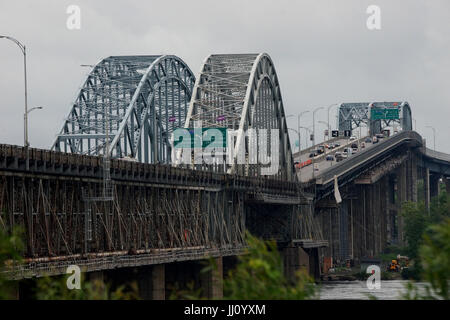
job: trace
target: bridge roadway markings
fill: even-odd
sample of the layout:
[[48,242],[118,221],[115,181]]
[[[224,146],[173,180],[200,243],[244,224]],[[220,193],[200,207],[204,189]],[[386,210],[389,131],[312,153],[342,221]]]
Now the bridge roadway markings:
[[[321,145],[332,143],[340,143],[340,147],[331,150],[327,149],[326,153],[315,157],[314,160],[314,164],[317,169],[315,173],[315,176],[319,175],[321,171],[330,167],[337,163],[335,160],[331,161],[326,161],[326,155],[333,155],[337,152],[343,152],[344,149],[351,146],[351,144],[355,143],[359,144],[358,141],[364,142],[366,147],[362,150],[364,151],[372,147],[373,145],[372,143],[365,143],[367,136],[365,136],[360,139],[353,140],[349,140],[349,138],[332,139],[316,145],[316,148]],[[297,170],[297,174],[301,182],[307,182],[313,178],[313,166],[312,164]],[[308,160],[310,152],[300,152],[300,158],[295,158],[294,162],[295,161],[303,162]],[[315,150],[310,148],[309,151]],[[358,150],[358,153],[362,151]],[[347,161],[345,159],[341,161]]]

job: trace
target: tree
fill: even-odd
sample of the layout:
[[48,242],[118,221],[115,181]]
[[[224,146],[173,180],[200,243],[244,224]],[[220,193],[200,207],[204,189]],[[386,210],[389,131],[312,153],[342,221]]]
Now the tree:
[[429,224],[429,219],[427,211],[423,202],[420,203],[408,202],[403,205],[402,210],[402,214],[404,218],[404,232],[405,238],[407,245],[406,251],[409,258],[414,259],[418,256],[418,250],[422,242],[422,236],[426,229]]
[[430,232],[424,235],[424,243],[419,250],[419,254],[423,267],[423,277],[431,285],[431,294],[436,295],[446,300],[450,299],[449,289],[450,273],[450,218],[446,218],[443,223],[437,224],[430,227]]
[[23,232],[18,228],[12,230],[10,235],[6,230],[0,228],[0,300],[7,299],[13,299],[17,297],[16,289],[12,282],[13,281],[8,280],[6,276],[3,272],[4,268],[7,269],[15,264],[20,263],[21,259],[20,253],[23,249],[23,244],[21,236]]

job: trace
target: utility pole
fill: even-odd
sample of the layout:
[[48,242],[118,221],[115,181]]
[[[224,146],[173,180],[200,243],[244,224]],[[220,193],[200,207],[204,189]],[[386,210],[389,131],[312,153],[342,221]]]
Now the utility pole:
[[[315,113],[320,110],[325,108],[323,107],[319,107],[315,109],[314,108],[313,115],[313,146],[315,146]],[[312,175],[312,179],[314,179],[315,175],[315,157],[313,157],[312,160],[312,168],[313,172]]]
[[28,133],[28,116],[27,91],[27,79],[26,56],[26,47],[16,39],[12,37],[1,35],[0,34],[0,39],[3,38],[11,41],[15,43],[20,49],[23,54],[24,74],[24,98],[25,102],[24,119],[24,145],[26,152],[26,169],[28,172],[29,168],[29,164]]
[[330,138],[331,127],[330,126],[330,109],[334,106],[339,105],[336,103],[334,104],[330,104],[332,105],[328,106],[327,111],[327,122],[328,126],[327,124],[328,130],[328,138]]
[[301,145],[300,140],[301,136],[300,135],[300,119],[302,115],[307,113],[311,111],[308,110],[306,111],[301,112],[298,116],[298,125],[297,129],[298,133],[299,145],[299,153],[301,149],[300,148],[300,143]]

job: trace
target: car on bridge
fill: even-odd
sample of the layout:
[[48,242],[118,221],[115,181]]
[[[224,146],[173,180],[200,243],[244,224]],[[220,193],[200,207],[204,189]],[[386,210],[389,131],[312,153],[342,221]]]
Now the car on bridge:
[[334,161],[334,159],[333,155],[327,155],[326,157],[326,161]]
[[375,135],[372,139],[372,142],[373,144],[378,143],[378,139]]
[[335,155],[336,162],[339,162],[346,159],[347,157],[348,159],[348,156],[346,152],[345,154],[342,152],[336,152]]
[[319,154],[315,151],[314,151],[309,154],[309,158],[312,158],[317,156]]
[[344,155],[348,157],[349,156],[353,153],[353,152],[352,148],[348,148],[348,147],[344,149],[343,154]]
[[369,137],[368,136],[365,140],[365,143],[371,143],[372,141],[373,140]]

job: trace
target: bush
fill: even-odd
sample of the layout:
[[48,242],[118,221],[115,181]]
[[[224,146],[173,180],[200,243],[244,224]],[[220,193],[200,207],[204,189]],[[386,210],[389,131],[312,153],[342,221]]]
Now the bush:
[[[0,228],[0,268],[3,269],[4,268],[20,262],[22,259],[20,253],[23,249],[23,243],[21,239],[21,236],[23,232],[22,230],[17,228],[12,230],[10,235],[6,230]],[[0,272],[0,300],[7,299],[16,299],[16,294],[14,287],[15,283],[6,279],[3,273]]]

